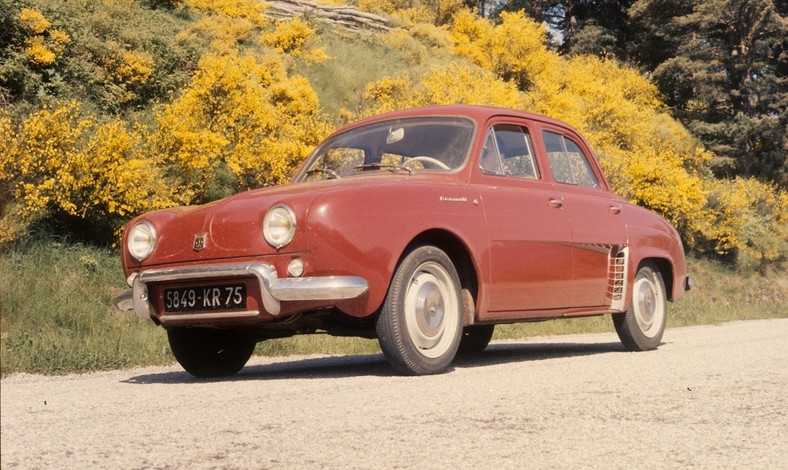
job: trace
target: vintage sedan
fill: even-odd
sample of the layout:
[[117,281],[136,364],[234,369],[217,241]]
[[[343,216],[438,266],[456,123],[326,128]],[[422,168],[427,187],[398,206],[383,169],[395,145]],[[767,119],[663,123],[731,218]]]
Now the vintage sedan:
[[682,243],[675,229],[664,219],[613,194],[587,142],[568,125],[546,117],[507,109],[470,106],[446,106],[404,110],[369,118],[340,129],[318,146],[289,185],[248,191],[202,206],[173,208],[143,215],[130,222],[123,236],[123,266],[131,288],[115,300],[117,305],[165,328],[175,357],[188,373],[201,377],[235,374],[246,364],[257,342],[301,334],[321,333],[377,338],[389,363],[400,373],[418,375],[447,371],[458,352],[479,352],[489,344],[495,324],[609,314],[626,350],[651,350],[661,344],[669,303],[680,298],[689,286]]

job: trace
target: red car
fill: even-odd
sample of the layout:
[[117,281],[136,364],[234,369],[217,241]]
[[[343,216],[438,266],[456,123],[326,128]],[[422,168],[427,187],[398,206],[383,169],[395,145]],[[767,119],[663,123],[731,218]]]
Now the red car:
[[665,326],[668,301],[678,300],[689,286],[682,243],[675,229],[664,219],[613,194],[585,140],[567,124],[545,117],[506,109],[469,106],[445,106],[398,111],[363,120],[337,131],[318,146],[289,185],[248,191],[204,206],[172,208],[147,214],[130,221],[123,238],[123,265],[131,289],[116,299],[116,305],[166,328],[173,353],[186,371],[198,377],[229,375],[243,368],[258,341],[319,332],[377,338],[388,361],[400,373],[418,375],[445,372],[458,352],[481,352],[489,343],[495,324],[609,314],[626,349],[649,350],[659,346]]

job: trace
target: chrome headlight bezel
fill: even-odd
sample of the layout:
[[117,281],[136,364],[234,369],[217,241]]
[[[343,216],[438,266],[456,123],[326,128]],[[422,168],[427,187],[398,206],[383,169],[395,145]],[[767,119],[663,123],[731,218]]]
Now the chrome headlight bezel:
[[263,236],[267,243],[278,250],[286,246],[292,241],[295,236],[297,225],[297,220],[294,211],[288,206],[284,204],[277,204],[269,209],[266,214],[263,221]]
[[150,222],[142,221],[135,224],[129,230],[127,236],[127,249],[129,254],[138,261],[143,261],[149,257],[155,250],[157,241],[157,232],[154,226]]

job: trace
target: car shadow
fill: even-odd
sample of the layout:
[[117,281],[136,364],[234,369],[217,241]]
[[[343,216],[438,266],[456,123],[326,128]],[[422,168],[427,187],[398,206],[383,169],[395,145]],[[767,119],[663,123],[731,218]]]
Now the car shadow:
[[454,368],[465,368],[482,367],[517,362],[530,362],[572,357],[578,357],[615,352],[625,352],[626,350],[620,342],[606,343],[558,343],[500,343],[492,344],[480,353],[458,355],[453,364]]
[[[227,377],[204,379],[194,377],[184,371],[176,371],[138,375],[121,381],[122,383],[143,385],[147,384],[232,382],[236,381],[338,378],[368,376],[393,377],[399,376],[389,365],[382,354],[337,356],[292,359],[284,358],[279,362],[267,364],[247,365],[238,374]],[[493,343],[481,353],[457,355],[450,370],[493,366],[507,363],[540,361],[626,351],[620,342],[609,343]]]

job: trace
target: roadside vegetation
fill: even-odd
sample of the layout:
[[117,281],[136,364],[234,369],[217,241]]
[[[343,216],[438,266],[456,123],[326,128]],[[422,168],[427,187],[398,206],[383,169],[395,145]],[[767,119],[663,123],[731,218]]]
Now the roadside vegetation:
[[[115,250],[62,241],[48,234],[39,234],[15,245],[0,258],[0,321],[2,374],[20,373],[61,374],[174,363],[164,330],[148,321],[141,321],[131,312],[119,313],[110,301],[125,288]],[[788,278],[782,273],[743,273],[709,260],[689,259],[689,269],[697,285],[682,300],[669,306],[668,328],[684,326],[716,324],[738,320],[770,318],[788,318]],[[279,356],[295,354],[368,354],[381,352],[375,340],[311,335],[268,341],[258,344],[256,354]],[[592,332],[614,332],[610,316],[598,317],[498,326],[493,340],[520,339],[532,336]]]
[[[245,189],[285,183],[312,147],[335,128],[351,120],[396,108],[449,103],[485,104],[531,110],[569,122],[589,139],[617,193],[663,215],[677,227],[693,258],[689,267],[698,287],[672,309],[668,327],[788,315],[785,263],[788,256],[787,124],[785,13],[770,0],[750,2],[748,11],[736,0],[672,2],[669,17],[650,0],[615,2],[618,10],[598,19],[572,1],[508,1],[502,11],[483,10],[487,18],[460,0],[407,1],[358,0],[358,8],[390,17],[389,32],[356,32],[303,17],[275,21],[266,15],[268,4],[255,0],[0,0],[0,322],[3,374],[15,372],[63,373],[171,362],[165,334],[151,324],[114,313],[109,299],[125,288],[115,247],[120,229],[134,215],[173,205],[206,203]],[[257,346],[259,354],[377,351],[374,341],[317,336],[273,341]],[[579,331],[610,331],[609,317],[500,327],[496,339]],[[727,62],[710,57],[724,48],[715,32],[735,14],[757,34]],[[690,48],[678,39],[688,26],[714,47]],[[742,83],[718,81],[723,68]],[[669,27],[656,31],[657,19]]]

